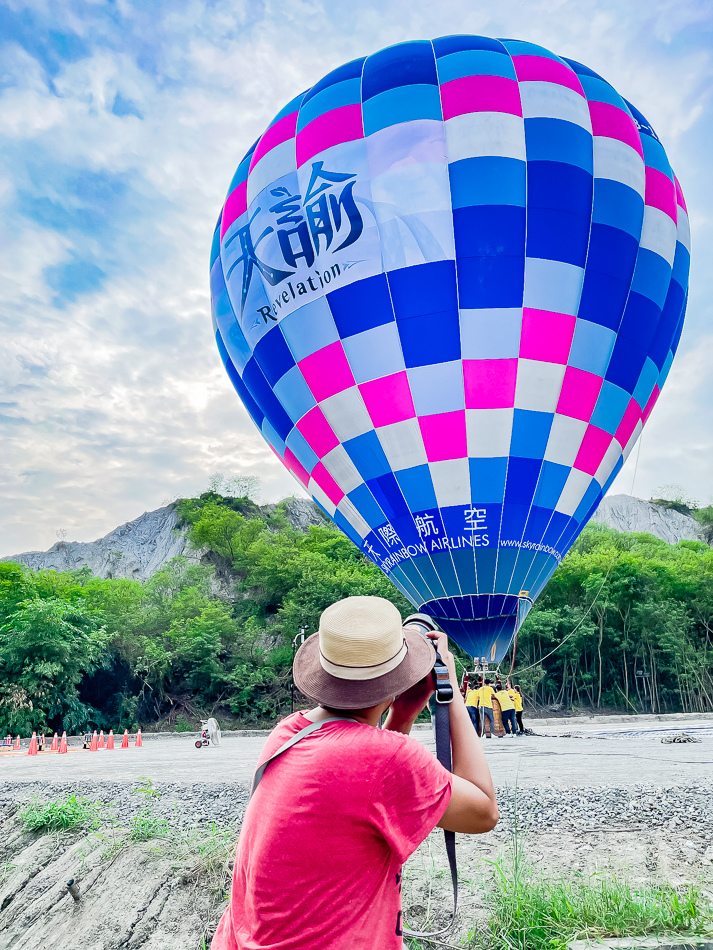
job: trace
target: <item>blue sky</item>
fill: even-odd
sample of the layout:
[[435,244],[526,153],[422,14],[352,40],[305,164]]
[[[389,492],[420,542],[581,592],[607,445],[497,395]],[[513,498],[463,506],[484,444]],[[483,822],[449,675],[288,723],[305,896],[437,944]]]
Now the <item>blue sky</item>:
[[258,474],[268,501],[298,490],[253,427],[223,372],[211,334],[207,267],[213,225],[238,160],[282,105],[340,63],[401,40],[464,32],[529,39],[593,67],[648,116],[662,139],[686,195],[692,226],[693,257],[688,318],[677,360],[644,435],[612,489],[649,497],[661,483],[677,483],[705,503],[713,494],[713,274],[709,265],[713,222],[710,151],[713,144],[713,2],[709,0],[488,0],[361,0],[360,4],[314,0],[146,0],[138,2],[0,0],[0,556],[52,545],[60,528],[70,540],[90,540],[172,497],[203,490],[213,472]]

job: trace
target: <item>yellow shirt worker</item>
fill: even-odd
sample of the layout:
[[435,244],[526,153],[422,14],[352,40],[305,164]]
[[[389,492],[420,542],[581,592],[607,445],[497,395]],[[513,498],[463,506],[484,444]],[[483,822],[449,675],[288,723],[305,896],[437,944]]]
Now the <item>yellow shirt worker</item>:
[[507,690],[501,687],[501,688],[495,691],[494,695],[498,702],[503,713],[510,710],[515,711],[515,706]]
[[478,714],[477,709],[479,697],[479,689],[470,687],[467,691],[466,698],[466,707],[472,722],[477,731],[478,726],[477,719]]
[[494,695],[495,691],[490,685],[482,685],[477,691],[479,698],[479,706],[492,709],[492,696]]
[[503,687],[499,686],[495,693],[495,697],[499,703],[502,715],[503,726],[507,735],[515,736],[517,729],[515,711],[515,706],[507,690]]
[[515,707],[516,720],[520,736],[526,733],[525,732],[522,713],[523,711],[523,698],[518,689],[511,687],[508,691],[511,698]]
[[[495,692],[490,684],[486,683],[478,689],[480,716],[481,734],[491,737],[494,730],[494,719],[492,705],[492,698]],[[486,719],[489,724],[489,730],[485,733],[485,725]]]

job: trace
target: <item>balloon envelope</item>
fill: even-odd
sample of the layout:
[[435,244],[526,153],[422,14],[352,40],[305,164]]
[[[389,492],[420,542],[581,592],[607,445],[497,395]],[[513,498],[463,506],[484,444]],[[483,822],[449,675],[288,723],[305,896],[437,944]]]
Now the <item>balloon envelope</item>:
[[661,144],[646,119],[595,72],[530,43],[473,36],[453,36],[393,46],[338,68],[285,106],[239,164],[216,228],[211,263],[213,317],[218,348],[234,386],[267,442],[314,500],[419,609],[433,616],[471,656],[497,662],[502,657],[526,613],[600,501],[641,433],[671,366],[684,321],[690,241],[684,199]]

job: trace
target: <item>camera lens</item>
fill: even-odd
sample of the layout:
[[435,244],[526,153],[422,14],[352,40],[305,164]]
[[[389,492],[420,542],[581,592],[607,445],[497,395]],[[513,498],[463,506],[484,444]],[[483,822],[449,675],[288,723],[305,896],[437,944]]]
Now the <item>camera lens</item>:
[[404,620],[403,626],[417,629],[421,634],[425,636],[430,632],[437,632],[439,629],[435,622],[427,615],[419,613],[411,615]]

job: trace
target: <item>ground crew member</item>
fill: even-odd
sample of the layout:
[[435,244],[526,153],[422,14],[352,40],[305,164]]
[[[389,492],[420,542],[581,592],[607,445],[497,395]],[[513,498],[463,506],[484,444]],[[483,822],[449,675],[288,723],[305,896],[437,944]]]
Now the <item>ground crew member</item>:
[[499,681],[494,695],[500,706],[503,724],[506,734],[514,736],[517,730],[515,712],[515,707],[507,689]]
[[472,684],[469,682],[466,694],[465,703],[472,722],[479,736],[480,734],[478,712],[478,705],[479,691],[474,680]]
[[487,718],[489,725],[487,736],[491,737],[494,731],[494,718],[492,704],[492,698],[495,692],[492,686],[492,680],[486,678],[484,682],[480,687],[478,691],[478,704],[480,712],[480,718],[481,734],[485,735],[485,722]]
[[523,700],[521,688],[518,684],[509,689],[509,694],[513,702],[515,709],[516,720],[519,728],[519,734],[524,736],[525,732],[523,721]]
[[[293,672],[296,686],[319,705],[287,717],[271,732],[259,760],[262,765],[290,739],[309,726],[338,716],[349,718],[325,723],[268,764],[245,812],[235,860],[231,898],[211,945],[212,950],[376,950],[402,950],[401,866],[435,826],[466,833],[491,831],[499,817],[489,768],[457,685],[455,664],[444,633],[426,635],[403,625],[397,608],[384,598],[348,597],[323,611],[318,632],[307,638],[296,654]],[[434,641],[447,666],[454,693],[450,714],[453,773],[449,773],[422,744],[409,737],[410,729],[433,692]],[[389,710],[383,730],[378,728],[381,716]]]

